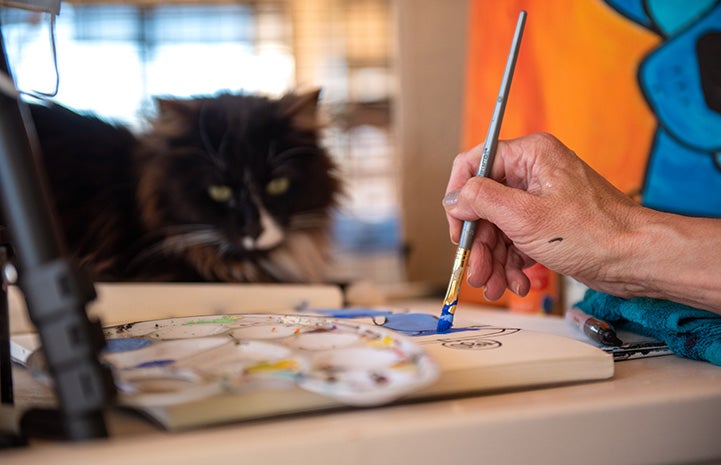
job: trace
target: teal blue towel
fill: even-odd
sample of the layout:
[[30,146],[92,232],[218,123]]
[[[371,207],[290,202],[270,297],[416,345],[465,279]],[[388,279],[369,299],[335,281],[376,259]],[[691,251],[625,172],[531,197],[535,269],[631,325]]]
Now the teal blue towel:
[[624,299],[588,289],[582,301],[575,305],[586,313],[611,324],[618,329],[627,330],[665,342],[674,353],[687,358],[706,361],[721,366],[721,315],[668,301],[649,298],[640,298]]

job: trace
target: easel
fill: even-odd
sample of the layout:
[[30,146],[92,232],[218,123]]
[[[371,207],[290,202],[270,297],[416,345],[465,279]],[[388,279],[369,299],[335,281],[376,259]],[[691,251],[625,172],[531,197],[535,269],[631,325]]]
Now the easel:
[[[37,329],[58,401],[58,409],[30,409],[21,419],[20,430],[24,435],[73,440],[83,440],[108,436],[103,411],[112,401],[116,393],[110,369],[100,364],[99,353],[105,343],[100,323],[89,319],[85,311],[85,305],[95,298],[94,286],[69,259],[48,199],[42,173],[36,162],[37,145],[31,119],[24,117],[24,105],[16,95],[0,91],[0,208],[7,231],[0,229],[0,252],[9,258],[11,247],[19,278],[18,283],[25,296],[31,320]],[[6,404],[13,402],[9,339],[9,323],[6,293],[0,292],[0,374],[1,400]],[[10,76],[2,32],[0,27],[0,73]]]

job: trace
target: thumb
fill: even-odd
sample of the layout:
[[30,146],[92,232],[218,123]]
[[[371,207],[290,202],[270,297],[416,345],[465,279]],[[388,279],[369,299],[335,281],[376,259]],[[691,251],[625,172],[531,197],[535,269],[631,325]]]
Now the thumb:
[[524,191],[506,186],[489,178],[481,177],[473,177],[468,180],[464,186],[447,194],[443,201],[444,210],[450,216],[463,221],[472,221],[483,219],[495,224],[503,229],[503,223],[519,218],[524,200],[529,194]]

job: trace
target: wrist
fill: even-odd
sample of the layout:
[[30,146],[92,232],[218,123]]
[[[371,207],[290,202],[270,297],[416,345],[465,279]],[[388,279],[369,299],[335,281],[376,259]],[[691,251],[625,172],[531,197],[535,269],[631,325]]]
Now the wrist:
[[718,220],[688,217],[653,210],[639,206],[635,209],[631,228],[619,237],[617,257],[621,257],[609,275],[609,282],[615,283],[615,288],[609,291],[623,297],[650,297],[670,300],[706,309],[718,311],[721,294],[715,275],[719,267],[717,258],[721,240],[718,236]]
[[663,218],[666,214],[640,206],[636,206],[630,215],[632,219],[630,228],[621,235],[618,243],[619,249],[616,255],[619,259],[610,281],[617,283],[619,289],[618,293],[623,297],[636,297],[640,296],[657,297],[660,291],[660,282],[666,279],[658,274],[666,275],[666,271],[669,267],[669,254],[664,253],[665,248],[677,241],[676,232]]

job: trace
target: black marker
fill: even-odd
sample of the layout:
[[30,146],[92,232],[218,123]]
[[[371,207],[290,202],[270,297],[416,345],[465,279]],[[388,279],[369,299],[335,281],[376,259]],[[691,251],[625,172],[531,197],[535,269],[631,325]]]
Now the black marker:
[[613,327],[608,323],[591,316],[574,307],[567,310],[565,315],[567,320],[577,327],[588,337],[592,340],[601,344],[609,346],[620,346],[624,344],[617,336]]

